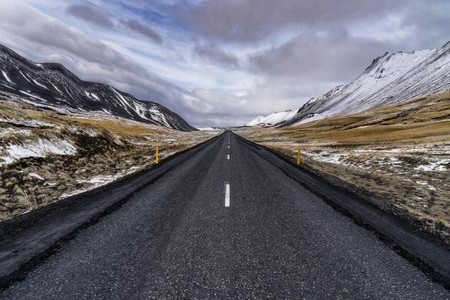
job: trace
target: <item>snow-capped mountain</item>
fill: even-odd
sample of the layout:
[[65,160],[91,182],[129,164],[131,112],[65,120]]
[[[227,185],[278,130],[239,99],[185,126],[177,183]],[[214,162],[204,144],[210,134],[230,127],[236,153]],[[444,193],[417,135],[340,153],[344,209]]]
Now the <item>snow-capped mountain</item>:
[[[400,101],[429,95],[450,89],[450,41],[441,48],[410,52],[386,53],[382,56],[375,59],[369,67],[357,78],[349,84],[335,88],[319,98],[313,98],[297,110],[296,114],[290,118],[285,118],[274,124],[269,125],[263,121],[265,126],[285,126],[299,124],[334,116],[360,112],[383,105],[396,103]],[[247,124],[260,124],[255,119]]]
[[288,120],[292,118],[298,113],[298,109],[292,109],[294,110],[289,110],[281,112],[272,113],[267,115],[259,116],[246,124],[246,126],[256,126],[269,127],[277,124],[284,121]]
[[36,64],[24,58],[7,47],[0,45],[0,91],[16,95],[25,101],[38,107],[66,112],[81,113],[94,112],[121,117],[133,120],[167,127],[183,131],[196,130],[177,114],[157,103],[139,100],[131,95],[105,84],[83,81],[62,65],[53,63]]

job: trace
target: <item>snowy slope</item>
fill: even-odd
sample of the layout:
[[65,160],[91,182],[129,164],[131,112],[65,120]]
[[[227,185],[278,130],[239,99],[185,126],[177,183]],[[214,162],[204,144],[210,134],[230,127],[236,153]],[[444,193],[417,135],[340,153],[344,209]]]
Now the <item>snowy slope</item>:
[[417,97],[425,96],[450,89],[450,42],[441,48],[409,52],[387,53],[376,59],[372,63],[358,78],[346,85],[337,87],[319,98],[312,98],[306,104],[299,108],[293,117],[274,124],[274,126],[285,126],[299,124],[334,116],[360,112],[383,105],[390,104]]
[[157,103],[139,100],[131,95],[104,84],[83,81],[60,64],[48,63],[36,64],[22,57],[8,48],[0,45],[0,92],[15,94],[25,101],[39,107],[69,113],[85,113],[94,112],[121,117],[133,120],[167,127],[185,131],[196,130],[174,112]]
[[265,115],[256,117],[256,118],[246,124],[246,126],[272,126],[281,122],[288,120],[292,118],[297,114],[298,110],[299,109],[293,109],[295,110],[290,110],[281,112],[277,112],[272,114]]

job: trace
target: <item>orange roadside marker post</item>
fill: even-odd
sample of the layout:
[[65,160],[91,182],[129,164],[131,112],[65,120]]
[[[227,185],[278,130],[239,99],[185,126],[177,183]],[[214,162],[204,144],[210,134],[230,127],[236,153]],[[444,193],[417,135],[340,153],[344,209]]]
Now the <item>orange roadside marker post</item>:
[[154,163],[157,164],[159,163],[159,149],[158,145],[156,145],[155,150],[155,152]]
[[297,150],[297,165],[300,165],[301,163],[301,150]]

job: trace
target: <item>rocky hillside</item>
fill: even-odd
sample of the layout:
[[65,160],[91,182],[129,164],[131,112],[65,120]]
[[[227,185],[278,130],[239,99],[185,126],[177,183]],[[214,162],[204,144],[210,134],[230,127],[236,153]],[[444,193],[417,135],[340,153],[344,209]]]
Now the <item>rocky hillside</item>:
[[178,115],[158,103],[138,100],[131,95],[118,90],[108,85],[98,83],[83,81],[63,66],[59,64],[51,63],[36,64],[22,57],[8,48],[0,45],[0,92],[17,95],[22,99],[38,107],[65,113],[79,113],[84,114],[92,112],[116,116],[132,120],[166,127],[183,131],[191,131],[196,130]]
[[204,131],[184,132],[160,126],[118,118],[107,117],[100,115],[85,116],[81,115],[61,114],[47,110],[36,110],[35,106],[14,98],[5,97],[0,95],[0,221],[5,220],[67,197],[100,186],[134,172],[148,168],[154,163],[155,148],[157,144],[161,159],[193,146],[210,138],[220,132],[208,132]]

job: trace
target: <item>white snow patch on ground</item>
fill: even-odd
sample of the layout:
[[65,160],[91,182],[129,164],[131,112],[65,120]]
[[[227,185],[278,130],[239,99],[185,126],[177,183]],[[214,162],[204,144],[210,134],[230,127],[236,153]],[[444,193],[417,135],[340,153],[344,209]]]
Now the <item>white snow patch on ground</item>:
[[10,164],[17,160],[22,158],[35,157],[44,157],[49,154],[64,155],[73,155],[76,153],[76,149],[74,145],[67,141],[63,140],[57,140],[39,139],[38,141],[30,144],[10,144],[7,146],[6,153],[7,155],[4,157],[0,157],[0,159],[3,159],[3,164]]
[[60,198],[65,198],[79,194],[98,187],[105,185],[118,179],[122,177],[132,173],[139,169],[138,167],[132,167],[125,172],[121,172],[113,175],[103,175],[95,176],[91,178],[84,180],[77,180],[78,183],[86,183],[91,185],[87,188],[82,189],[68,193],[63,194]]
[[65,128],[72,133],[77,134],[87,134],[88,136],[95,137],[99,135],[100,134],[96,131],[92,129],[81,128],[73,125],[69,126]]
[[319,153],[307,152],[306,152],[303,154],[314,160],[319,161],[335,164],[342,164],[342,155],[328,152],[327,151],[323,151]]
[[3,77],[7,80],[8,83],[14,84],[14,83],[8,76],[6,72],[2,70]]
[[41,180],[43,180],[45,179],[38,174],[33,172],[31,173],[29,173],[28,176],[31,177]]
[[450,164],[450,159],[443,159],[441,160],[430,162],[429,163],[425,165],[421,165],[415,168],[417,170],[421,171],[430,172],[434,171],[441,172],[447,171],[447,169],[446,165],[449,164]]
[[4,138],[7,137],[11,135],[18,136],[31,136],[32,134],[31,130],[27,129],[20,129],[4,128],[0,128],[0,138]]
[[11,128],[0,128],[0,138],[3,138],[11,134],[14,134],[15,132],[16,131]]

